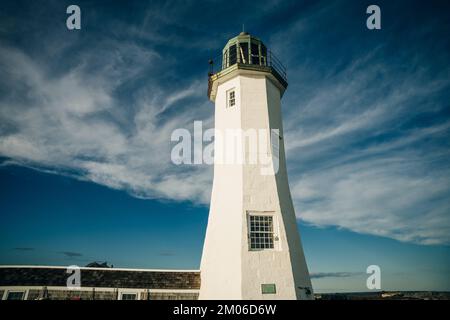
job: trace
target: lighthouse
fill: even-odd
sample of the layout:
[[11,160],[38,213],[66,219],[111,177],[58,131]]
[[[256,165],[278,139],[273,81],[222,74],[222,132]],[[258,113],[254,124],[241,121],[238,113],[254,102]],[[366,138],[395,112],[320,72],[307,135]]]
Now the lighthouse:
[[[313,299],[313,292],[299,233],[287,175],[281,109],[281,99],[288,85],[285,68],[260,39],[243,32],[229,40],[223,50],[219,62],[213,61],[217,70],[210,71],[208,82],[208,98],[215,103],[215,131],[221,134],[221,139],[215,138],[214,175],[208,223],[200,267],[201,282],[199,299]],[[242,138],[238,146],[225,142],[226,132],[237,132]],[[259,138],[257,142],[248,137]],[[235,159],[230,162],[223,159]]]

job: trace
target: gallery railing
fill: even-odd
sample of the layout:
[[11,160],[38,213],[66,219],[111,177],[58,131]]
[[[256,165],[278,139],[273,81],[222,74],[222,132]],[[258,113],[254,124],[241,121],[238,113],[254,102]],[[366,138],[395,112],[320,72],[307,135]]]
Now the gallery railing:
[[227,69],[236,65],[245,67],[246,66],[254,68],[260,68],[264,71],[268,70],[287,88],[287,72],[285,67],[277,57],[273,53],[271,50],[267,50],[267,54],[263,56],[258,56],[256,59],[251,57],[248,59],[238,59],[237,54],[227,55],[219,55],[214,58],[209,60],[210,69],[208,74],[209,78],[208,93],[209,97],[211,90],[211,77],[222,71]]

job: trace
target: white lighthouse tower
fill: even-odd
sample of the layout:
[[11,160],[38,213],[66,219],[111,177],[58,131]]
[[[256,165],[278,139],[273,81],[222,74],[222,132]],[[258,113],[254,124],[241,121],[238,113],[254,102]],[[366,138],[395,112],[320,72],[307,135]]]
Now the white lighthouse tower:
[[[237,37],[230,39],[223,50],[222,63],[216,73],[211,72],[209,76],[208,96],[215,104],[215,126],[216,132],[242,131],[244,135],[249,131],[268,132],[269,149],[245,145],[238,152],[244,161],[227,162],[223,159],[237,150],[216,137],[215,142],[214,177],[208,223],[201,264],[201,278],[200,299],[313,299],[313,292],[298,230],[287,177],[281,113],[281,98],[287,86],[285,69],[260,40],[242,31]],[[254,162],[248,163],[252,156],[269,158],[269,163]],[[273,170],[267,174],[268,163]]]

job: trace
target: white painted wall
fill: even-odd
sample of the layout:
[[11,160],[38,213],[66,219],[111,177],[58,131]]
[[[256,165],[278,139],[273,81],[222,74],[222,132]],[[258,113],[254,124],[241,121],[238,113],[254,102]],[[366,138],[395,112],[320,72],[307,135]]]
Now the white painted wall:
[[[200,293],[199,299],[241,299],[241,246],[242,240],[240,230],[242,223],[242,190],[243,169],[241,165],[216,164],[214,168],[214,177],[206,238],[204,246],[201,264],[201,280],[203,284]],[[228,128],[241,128],[240,95],[240,79],[236,77],[219,86],[216,98],[215,115],[215,129],[223,131]],[[236,103],[234,107],[227,109],[226,104],[226,92],[235,87]]]
[[[312,288],[298,232],[294,210],[288,184],[285,162],[284,147],[284,139],[280,139],[280,166],[277,175],[261,175],[261,164],[215,164],[213,185],[208,225],[201,263],[201,280],[200,299],[310,299],[314,295],[306,296],[303,287]],[[228,128],[255,129],[279,129],[282,137],[281,100],[280,90],[265,73],[257,71],[244,71],[238,69],[222,83],[218,85],[215,101],[215,129],[224,130]],[[279,241],[275,242],[275,249],[249,252],[247,218],[248,213],[255,211],[273,215]],[[226,107],[227,102],[226,91],[235,87],[237,106],[230,108]],[[262,294],[260,286],[265,283],[276,284],[277,294]]]

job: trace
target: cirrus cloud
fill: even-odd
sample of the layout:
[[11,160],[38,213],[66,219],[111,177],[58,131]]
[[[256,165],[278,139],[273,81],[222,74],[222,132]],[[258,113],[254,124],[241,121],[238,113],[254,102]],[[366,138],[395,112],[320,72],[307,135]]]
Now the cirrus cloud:
[[[414,34],[414,43],[408,42],[409,31],[401,27],[401,37],[394,29],[374,46],[364,47],[362,37],[354,45],[344,38],[333,49],[347,53],[340,56],[333,55],[323,48],[337,36],[328,28],[335,23],[333,14],[338,2],[308,7],[303,14],[286,21],[269,39],[273,48],[280,48],[283,59],[291,64],[289,71],[290,86],[284,98],[285,136],[290,182],[299,220],[319,227],[336,226],[354,231],[422,244],[450,244],[450,197],[449,138],[450,124],[448,120],[450,83],[447,51],[448,39],[432,44],[434,20],[422,26],[421,31]],[[56,35],[47,34],[49,44],[42,52],[21,47],[13,41],[0,44],[0,155],[6,158],[2,165],[22,165],[55,174],[63,174],[125,191],[137,197],[208,204],[213,171],[208,166],[176,166],[170,160],[170,137],[173,129],[192,128],[194,120],[203,120],[205,127],[213,127],[213,109],[206,97],[206,70],[194,69],[201,57],[208,59],[211,47],[218,46],[210,34],[182,20],[185,9],[166,15],[150,7],[137,25],[115,20],[118,27],[100,37],[71,37],[64,41]],[[261,16],[252,17],[253,21],[265,20],[270,11],[261,11]],[[192,35],[191,39],[178,36],[181,29]],[[11,23],[1,33],[13,32]],[[159,33],[167,29],[167,38]]]

